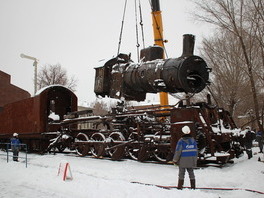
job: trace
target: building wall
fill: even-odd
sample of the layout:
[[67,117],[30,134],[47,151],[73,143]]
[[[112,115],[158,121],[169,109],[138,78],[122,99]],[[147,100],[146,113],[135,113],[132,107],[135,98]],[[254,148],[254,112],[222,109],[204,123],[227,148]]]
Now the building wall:
[[9,103],[15,102],[24,99],[29,98],[31,97],[30,93],[16,86],[11,84],[11,76],[8,74],[0,70],[0,109],[1,111],[1,107]]

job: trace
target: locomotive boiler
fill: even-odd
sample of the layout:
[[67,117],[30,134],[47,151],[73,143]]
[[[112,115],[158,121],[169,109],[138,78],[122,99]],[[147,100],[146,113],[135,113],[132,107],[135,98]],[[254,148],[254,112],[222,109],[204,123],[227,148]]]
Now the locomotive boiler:
[[127,100],[145,101],[146,93],[168,92],[173,93],[183,92],[188,93],[198,93],[204,89],[207,84],[209,84],[209,73],[211,69],[207,67],[206,63],[201,57],[193,55],[194,41],[194,35],[184,35],[183,44],[183,54],[178,58],[162,59],[163,55],[163,48],[158,46],[150,47],[141,51],[141,62],[137,64],[131,61],[129,55],[120,54],[115,58],[108,61],[101,67],[96,68],[95,87],[94,92],[98,95]]

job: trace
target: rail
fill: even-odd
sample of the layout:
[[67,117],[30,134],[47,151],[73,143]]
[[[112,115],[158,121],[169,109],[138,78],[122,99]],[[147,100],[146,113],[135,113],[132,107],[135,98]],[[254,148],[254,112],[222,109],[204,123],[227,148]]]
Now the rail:
[[9,143],[0,143],[0,147],[4,149],[6,152],[6,154],[1,154],[0,152],[0,156],[6,156],[7,164],[9,161],[9,159],[10,155],[13,159],[13,157],[17,157],[19,159],[25,159],[25,165],[27,169],[27,161],[28,163],[27,154],[28,150],[27,148],[27,144],[20,144],[20,151],[21,149],[25,150],[25,155],[24,157],[17,155],[19,156],[14,156],[11,149],[11,144]]

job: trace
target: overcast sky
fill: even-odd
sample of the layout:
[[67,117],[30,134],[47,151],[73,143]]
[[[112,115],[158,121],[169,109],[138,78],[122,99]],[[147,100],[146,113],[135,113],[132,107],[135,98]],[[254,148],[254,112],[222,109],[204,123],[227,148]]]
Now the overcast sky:
[[[67,70],[68,76],[74,76],[78,81],[76,94],[81,102],[85,101],[89,103],[95,100],[95,95],[93,91],[95,74],[94,67],[99,66],[99,60],[104,59],[109,59],[117,54],[118,44],[125,0],[12,0],[0,0],[0,70],[1,70],[11,75],[11,83],[28,91],[33,95],[34,89],[34,72],[33,61],[26,59],[20,58],[21,53],[38,58],[39,60],[38,68],[48,64],[55,64],[59,63]],[[169,57],[180,57],[182,50],[182,35],[187,33],[196,35],[196,41],[195,52],[198,53],[199,44],[208,33],[208,29],[204,25],[193,20],[189,12],[196,12],[193,4],[188,0],[160,0],[163,20],[164,32],[164,38],[169,41],[166,45],[166,49]],[[132,57],[136,62],[136,45],[134,0],[128,0],[127,10],[126,14],[121,48],[120,52],[125,53],[132,53]],[[141,0],[143,15],[143,20],[146,46],[153,45],[153,39],[151,15],[151,9],[149,4],[149,0]]]

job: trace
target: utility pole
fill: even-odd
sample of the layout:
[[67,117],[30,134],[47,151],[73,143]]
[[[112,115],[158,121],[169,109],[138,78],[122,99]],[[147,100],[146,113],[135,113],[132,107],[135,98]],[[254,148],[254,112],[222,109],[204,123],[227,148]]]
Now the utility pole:
[[37,65],[39,60],[37,58],[29,56],[24,54],[20,54],[20,57],[23,58],[29,59],[35,61],[33,62],[34,70],[34,95],[36,94],[37,90]]

